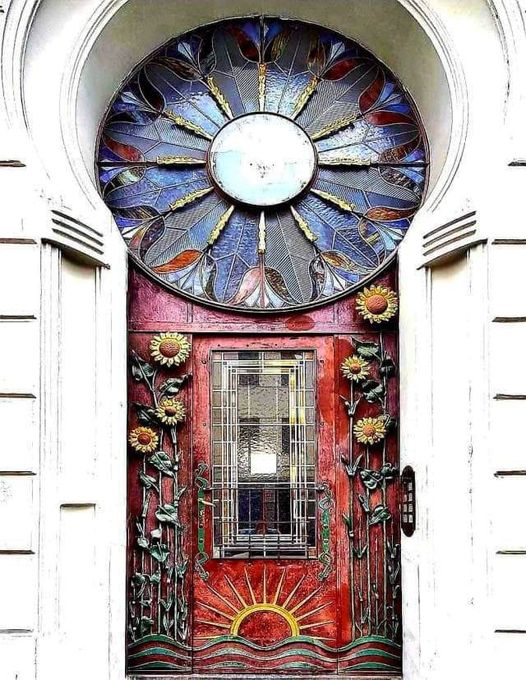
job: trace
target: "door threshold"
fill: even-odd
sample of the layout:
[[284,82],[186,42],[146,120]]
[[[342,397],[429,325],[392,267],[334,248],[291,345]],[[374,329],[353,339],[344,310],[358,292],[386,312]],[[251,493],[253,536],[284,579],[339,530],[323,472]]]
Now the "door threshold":
[[338,678],[349,678],[349,680],[403,680],[402,675],[394,675],[382,673],[369,674],[365,675],[349,674],[296,674],[292,675],[284,674],[237,674],[233,675],[228,673],[216,674],[177,674],[165,675],[137,674],[127,676],[127,680],[221,680],[222,678],[230,680],[338,680]]

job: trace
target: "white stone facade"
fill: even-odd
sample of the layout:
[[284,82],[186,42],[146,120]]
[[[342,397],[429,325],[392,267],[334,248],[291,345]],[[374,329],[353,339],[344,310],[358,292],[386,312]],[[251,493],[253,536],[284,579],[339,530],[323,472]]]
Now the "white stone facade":
[[0,473],[0,680],[53,680],[62,678],[124,680],[126,457],[126,256],[124,246],[92,182],[97,129],[110,97],[133,66],[168,38],[209,20],[262,12],[294,16],[332,27],[363,43],[398,75],[416,100],[429,136],[432,166],[429,195],[400,250],[402,462],[416,469],[418,521],[416,535],[403,541],[404,678],[412,680],[518,677],[523,673],[526,634],[526,532],[523,497],[526,492],[526,456],[521,427],[526,421],[526,365],[522,355],[526,337],[526,228],[521,210],[526,172],[526,0],[217,0],[4,0],[0,11],[2,104],[0,118]]

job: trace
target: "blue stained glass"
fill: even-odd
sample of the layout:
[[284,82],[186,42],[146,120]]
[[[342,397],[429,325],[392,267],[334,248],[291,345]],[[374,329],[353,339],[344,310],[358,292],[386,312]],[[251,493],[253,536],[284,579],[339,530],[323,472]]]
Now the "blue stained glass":
[[254,246],[251,236],[256,228],[256,220],[249,214],[244,214],[240,212],[233,217],[225,228],[223,236],[212,247],[210,253],[212,257],[218,264],[217,278],[213,285],[217,299],[225,303],[234,296],[245,273],[251,268],[256,266],[258,262],[257,252]]
[[[139,66],[116,94],[102,126],[98,154],[100,191],[133,255],[167,287],[203,302],[250,311],[288,310],[320,304],[350,292],[374,277],[392,256],[407,231],[424,195],[427,177],[427,149],[425,136],[416,107],[396,77],[370,53],[353,41],[323,27],[270,17],[252,17],[215,23],[169,41]],[[299,133],[304,136],[310,153],[283,153],[283,149],[293,149]],[[236,160],[235,167],[221,162],[214,149]],[[264,119],[270,136],[257,133]],[[272,130],[283,131],[278,143]]]

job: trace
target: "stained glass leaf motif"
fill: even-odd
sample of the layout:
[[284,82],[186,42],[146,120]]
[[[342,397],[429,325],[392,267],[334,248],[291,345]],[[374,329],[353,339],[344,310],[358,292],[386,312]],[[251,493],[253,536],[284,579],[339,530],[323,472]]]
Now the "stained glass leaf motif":
[[245,272],[240,285],[234,297],[232,298],[231,303],[236,306],[243,303],[255,292],[260,292],[261,284],[261,273],[259,268],[253,267]]
[[265,22],[265,47],[263,55],[263,61],[267,63],[277,62],[280,58],[291,35],[292,29],[287,25],[277,21],[271,22]]
[[261,38],[260,31],[254,30],[254,26],[250,21],[243,25],[231,25],[230,32],[235,39],[242,56],[249,62],[260,63],[258,62],[263,61],[261,45]]
[[361,112],[364,113],[374,108],[380,97],[385,83],[385,76],[383,71],[378,65],[375,70],[375,77],[372,83],[364,90],[359,99],[359,107]]
[[132,185],[140,181],[144,176],[146,169],[134,165],[124,168],[115,167],[111,173],[111,169],[108,175],[108,180],[105,185],[103,194],[105,197],[112,194],[118,188]]
[[143,99],[151,109],[161,112],[164,110],[166,103],[162,92],[152,84],[149,78],[147,69],[145,68],[140,71],[138,75],[138,84],[140,93]]
[[324,70],[326,62],[326,56],[323,42],[319,35],[312,38],[310,50],[307,59],[307,66],[309,70],[315,77],[320,78]]
[[144,156],[139,149],[131,145],[120,142],[114,139],[109,135],[105,135],[103,139],[104,143],[109,150],[112,151],[116,158],[126,160],[132,162],[138,162],[143,160]]
[[[101,193],[133,257],[172,290],[207,303],[242,310],[288,310],[320,304],[357,289],[379,273],[403,239],[422,200],[427,180],[427,151],[424,132],[416,108],[404,88],[384,65],[358,44],[330,30],[287,19],[252,17],[216,23],[169,41],[136,69],[118,92],[107,113],[99,143],[99,181]],[[211,169],[210,145],[231,122],[261,113],[286,119],[304,135],[313,160],[312,179],[277,202],[257,202],[257,182],[277,181],[268,168],[281,167],[280,182],[293,184],[301,173],[295,172],[293,158],[279,159],[287,140],[277,143],[275,150],[259,147],[256,139],[243,139],[242,126],[235,129],[239,139],[221,152],[238,154],[224,160],[239,187],[250,184],[250,201],[229,195]],[[240,162],[250,154],[252,173],[241,171]]]
[[168,262],[162,265],[156,266],[153,270],[157,273],[172,273],[184,269],[193,264],[198,260],[201,255],[201,251],[195,250],[187,250],[180,253]]

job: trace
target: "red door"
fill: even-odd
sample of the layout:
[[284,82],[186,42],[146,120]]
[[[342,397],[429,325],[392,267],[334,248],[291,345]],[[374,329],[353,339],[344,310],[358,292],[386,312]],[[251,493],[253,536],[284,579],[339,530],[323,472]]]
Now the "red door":
[[[195,564],[192,608],[193,668],[195,673],[241,673],[296,672],[329,673],[371,668],[390,670],[398,652],[385,640],[397,616],[397,603],[388,579],[399,576],[388,568],[397,544],[396,531],[388,527],[397,504],[396,488],[387,482],[395,476],[396,445],[355,447],[349,435],[349,415],[340,396],[351,397],[348,379],[339,371],[343,360],[352,353],[350,336],[324,336],[296,337],[195,338],[193,345],[194,368],[193,445],[197,487],[194,556]],[[355,391],[356,415],[366,415],[375,411],[373,396]],[[388,357],[382,342],[377,349]],[[391,364],[384,358],[384,369]]]
[[193,598],[194,672],[255,672],[311,670],[335,671],[336,657],[323,649],[341,645],[336,557],[337,535],[334,507],[335,482],[335,437],[334,338],[326,337],[215,338],[196,338],[193,345],[194,371],[194,437],[194,467],[202,481],[197,502],[196,550]]
[[162,306],[174,321],[149,321],[150,305],[140,306],[130,337],[129,507],[128,512],[128,671],[219,676],[253,674],[329,674],[400,673],[401,665],[399,495],[397,417],[397,326],[374,332],[359,318],[349,316],[349,304],[315,313],[316,328],[287,332],[288,319],[239,322],[238,334],[230,317],[221,328],[222,317],[196,318],[169,297]]

